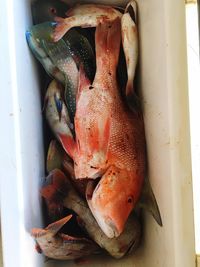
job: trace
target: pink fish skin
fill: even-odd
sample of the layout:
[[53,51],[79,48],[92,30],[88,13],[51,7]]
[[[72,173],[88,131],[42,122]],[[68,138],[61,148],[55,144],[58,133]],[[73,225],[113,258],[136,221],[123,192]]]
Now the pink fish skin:
[[58,23],[55,30],[54,35],[54,40],[57,41],[61,39],[72,27],[83,27],[81,28],[95,27],[100,23],[107,21],[112,21],[118,17],[121,17],[122,15],[119,11],[115,9],[110,6],[94,4],[85,4],[81,5],[77,5],[70,9],[66,14],[67,18],[57,17],[55,19]]

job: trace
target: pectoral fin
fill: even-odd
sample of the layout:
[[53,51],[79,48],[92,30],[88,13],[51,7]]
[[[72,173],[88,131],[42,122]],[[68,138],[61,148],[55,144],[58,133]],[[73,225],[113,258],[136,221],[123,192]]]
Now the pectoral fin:
[[139,205],[137,206],[146,210],[151,213],[151,214],[159,225],[162,226],[162,221],[158,205],[154,194],[148,178],[146,177],[144,180],[143,190],[142,191],[141,196],[137,205]]

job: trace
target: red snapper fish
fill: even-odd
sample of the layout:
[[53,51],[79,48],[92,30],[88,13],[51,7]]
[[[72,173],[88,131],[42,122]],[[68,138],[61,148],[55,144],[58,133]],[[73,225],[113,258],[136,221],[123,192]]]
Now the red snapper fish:
[[[74,160],[75,178],[82,179],[88,178],[93,179],[88,185],[88,189],[86,195],[89,206],[100,227],[109,238],[117,237],[122,233],[129,214],[133,209],[140,196],[146,169],[145,138],[142,114],[140,110],[136,107],[134,113],[130,110],[121,97],[117,82],[116,71],[118,61],[121,38],[121,29],[120,18],[113,21],[97,25],[95,36],[96,52],[96,60],[97,68],[94,80],[92,84],[86,77],[82,67],[80,67],[79,85],[76,102],[77,106],[75,117],[75,123],[76,141],[72,140],[68,142],[70,137],[66,135],[66,141],[62,142]],[[95,178],[101,177],[100,181]]]

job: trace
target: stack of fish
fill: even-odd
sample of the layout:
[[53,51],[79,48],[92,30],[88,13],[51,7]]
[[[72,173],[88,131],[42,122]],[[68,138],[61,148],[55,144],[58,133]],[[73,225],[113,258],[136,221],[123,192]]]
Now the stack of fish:
[[[68,259],[75,259],[104,251],[116,258],[120,258],[138,247],[141,235],[140,208],[145,208],[152,213],[158,224],[162,225],[160,214],[155,198],[146,175],[146,149],[144,127],[142,113],[138,97],[134,89],[134,80],[138,54],[138,43],[136,1],[129,2],[125,9],[102,5],[92,4],[77,5],[69,7],[61,1],[55,0],[38,0],[32,4],[32,10],[34,25],[26,32],[27,42],[33,53],[43,66],[51,80],[46,91],[44,102],[45,116],[49,126],[56,139],[51,141],[48,150],[46,170],[48,174],[41,189],[41,194],[46,204],[50,224],[45,229],[33,228],[32,234],[36,241],[38,251],[50,258],[63,260]],[[123,53],[126,69],[122,63],[121,53]],[[74,231],[70,230],[69,224],[73,225]],[[121,42],[123,50],[120,54]],[[125,82],[120,81],[126,76]],[[95,32],[88,28],[95,28]]]

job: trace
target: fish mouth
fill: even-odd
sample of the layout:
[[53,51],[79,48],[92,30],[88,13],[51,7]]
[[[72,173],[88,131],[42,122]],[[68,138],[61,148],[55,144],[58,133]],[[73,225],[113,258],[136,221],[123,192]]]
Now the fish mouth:
[[[93,204],[92,199],[94,191],[95,190],[97,190],[99,184],[98,182],[93,180],[94,181],[89,181],[86,190],[86,199],[89,207],[93,215],[101,229],[105,234],[108,238],[113,238],[118,237],[121,233],[121,232],[116,226],[116,225],[110,217],[106,217],[102,216],[101,212],[98,211]],[[98,180],[99,182],[99,179]]]
[[92,207],[89,202],[88,205],[89,205],[94,217],[95,217],[96,220],[101,229],[105,234],[108,238],[115,238],[119,236],[121,232],[118,230],[115,224],[112,220],[112,219],[108,217],[109,218],[103,218],[101,214],[96,210],[92,208]]
[[113,221],[109,218],[105,220],[105,226],[104,230],[106,231],[104,231],[106,235],[110,238],[118,237],[120,234],[120,233],[116,227]]

